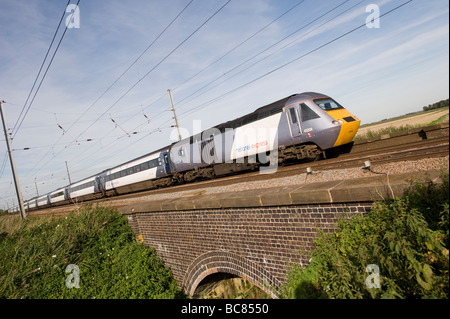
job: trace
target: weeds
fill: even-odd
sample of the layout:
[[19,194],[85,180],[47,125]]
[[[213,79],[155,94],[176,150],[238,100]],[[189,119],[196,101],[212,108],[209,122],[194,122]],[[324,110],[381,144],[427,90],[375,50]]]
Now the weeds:
[[[117,298],[177,298],[182,296],[170,271],[156,255],[154,250],[136,242],[132,231],[124,217],[112,209],[100,207],[96,208],[88,207],[77,214],[72,213],[65,217],[25,220],[18,225],[11,223],[8,234],[4,226],[0,237],[0,298],[98,298],[102,299]],[[65,272],[68,265],[75,265],[79,266],[80,288],[69,289],[65,283],[69,274]]]
[[[315,242],[316,247],[309,255],[311,261],[308,267],[301,267],[296,264],[289,273],[287,282],[282,289],[282,297],[289,298],[418,298],[448,299],[449,275],[449,232],[448,228],[449,212],[449,173],[442,173],[442,184],[437,185],[430,181],[412,185],[401,199],[383,201],[375,203],[371,211],[365,216],[355,216],[350,219],[343,219],[339,221],[336,232],[330,233],[320,233]],[[367,265],[377,265],[379,269],[380,288],[367,287],[368,274],[366,269]]]

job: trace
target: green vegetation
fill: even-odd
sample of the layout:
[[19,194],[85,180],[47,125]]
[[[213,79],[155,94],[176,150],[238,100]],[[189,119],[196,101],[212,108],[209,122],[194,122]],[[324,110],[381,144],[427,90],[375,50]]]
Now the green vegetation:
[[[377,202],[366,216],[355,216],[350,219],[343,219],[339,221],[336,232],[331,233],[321,233],[315,242],[316,247],[309,255],[311,261],[308,267],[293,266],[286,284],[282,290],[282,297],[287,298],[425,298],[448,299],[449,276],[449,177],[448,172],[442,174],[443,184],[435,184],[430,181],[425,183],[412,185],[400,200]],[[379,288],[373,286],[373,270],[365,271],[368,265],[375,265],[379,267]],[[366,286],[367,278],[371,287]]]
[[397,133],[398,132],[406,132],[413,129],[417,128],[421,128],[428,125],[418,124],[420,125],[405,125],[397,127],[391,126],[393,127],[388,127],[374,131],[369,130],[363,135],[357,135],[354,139],[354,141],[359,141],[369,139],[374,139],[384,135]]
[[[87,207],[78,214],[72,213],[66,217],[53,218],[31,217],[19,222],[16,215],[13,223],[10,215],[1,218],[0,236],[0,298],[99,298],[103,299],[116,298],[162,298],[167,299],[183,297],[170,271],[156,255],[154,250],[138,243],[125,217],[112,209]],[[68,265],[77,265],[79,270],[79,288],[69,288],[65,285],[68,278],[68,287],[76,285],[76,274],[73,268],[66,272]]]
[[424,106],[423,109],[425,111],[429,111],[435,109],[449,107],[449,99],[445,99],[447,100],[442,100],[433,104],[427,105],[429,106]]

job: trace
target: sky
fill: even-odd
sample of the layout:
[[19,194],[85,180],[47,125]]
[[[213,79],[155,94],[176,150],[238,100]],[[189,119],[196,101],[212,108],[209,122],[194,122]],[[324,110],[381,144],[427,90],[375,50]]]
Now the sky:
[[[420,110],[425,106],[449,97],[449,2],[445,0],[260,0],[182,0],[156,1],[80,0],[77,11],[70,9],[76,6],[77,0],[1,0],[0,5],[0,100],[4,100],[5,118],[13,138],[12,145],[22,193],[25,200],[48,193],[69,184],[67,167],[74,182],[171,144],[177,140],[170,100],[167,90],[171,89],[183,137],[193,135],[195,127],[203,130],[249,113],[260,107],[293,94],[313,91],[331,96],[366,124]],[[0,208],[16,205],[17,201],[3,133],[0,138]]]

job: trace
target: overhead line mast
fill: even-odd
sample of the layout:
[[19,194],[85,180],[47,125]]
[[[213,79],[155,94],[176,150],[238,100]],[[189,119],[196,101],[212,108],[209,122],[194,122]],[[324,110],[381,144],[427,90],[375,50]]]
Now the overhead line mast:
[[167,89],[167,91],[169,95],[171,103],[171,111],[172,111],[174,115],[175,125],[177,129],[179,141],[183,140],[180,132],[179,124],[175,108],[171,91],[171,89]]
[[16,190],[19,206],[20,216],[22,220],[26,217],[26,213],[24,207],[23,200],[20,188],[19,182],[16,171],[11,143],[10,135],[9,135],[5,117],[4,115],[3,106],[4,101],[0,100],[0,112],[2,120],[4,131],[6,141],[10,160],[12,172]]

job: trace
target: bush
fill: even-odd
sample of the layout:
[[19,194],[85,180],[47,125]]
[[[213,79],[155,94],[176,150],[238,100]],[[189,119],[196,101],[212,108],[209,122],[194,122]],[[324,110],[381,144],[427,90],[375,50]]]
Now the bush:
[[[448,195],[448,173],[443,175],[443,184],[437,186],[431,182],[414,185],[401,200],[377,202],[366,216],[356,216],[346,220],[340,220],[334,233],[320,233],[315,243],[317,247],[308,255],[312,258],[308,268],[296,266],[290,273],[286,284],[282,290],[282,297],[291,298],[448,298],[449,273],[448,236],[449,202]],[[373,274],[366,272],[366,266],[375,265],[379,268],[379,288],[368,288],[365,281],[373,278]],[[369,287],[374,283],[369,280]]]
[[[5,237],[0,242],[0,298],[100,298],[104,299],[115,298],[174,298],[183,297],[170,271],[156,255],[154,250],[136,242],[125,217],[111,209],[89,207],[77,215],[73,214],[60,218],[47,219],[37,226],[27,227],[25,221],[19,231]],[[68,265],[78,265],[80,282],[79,288],[69,289],[66,285],[66,280],[71,274],[65,272]]]

